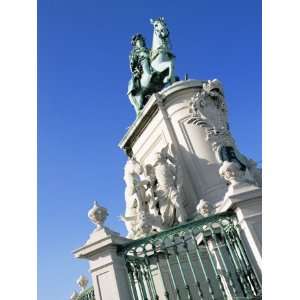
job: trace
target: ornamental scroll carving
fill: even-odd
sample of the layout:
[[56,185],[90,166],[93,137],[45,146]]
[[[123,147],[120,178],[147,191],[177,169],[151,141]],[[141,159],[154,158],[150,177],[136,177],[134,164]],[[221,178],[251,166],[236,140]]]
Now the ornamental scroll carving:
[[[216,79],[205,82],[201,89],[193,95],[189,102],[190,117],[187,123],[199,126],[205,129],[206,139],[210,144],[213,151],[217,159],[221,165],[220,174],[225,180],[231,184],[239,178],[242,181],[246,180],[259,186],[261,186],[261,170],[257,168],[255,162],[252,160],[248,159],[238,151],[233,138],[230,132],[229,127],[227,113],[227,109],[224,97],[224,91],[221,82],[217,79]],[[226,176],[230,173],[236,176]],[[228,180],[233,178],[236,180]]]
[[220,81],[216,79],[212,80],[208,80],[208,82],[203,84],[202,89],[195,94],[189,101],[189,105],[191,116],[187,123],[192,124],[205,128],[206,134],[206,140],[210,142],[212,148],[215,153],[220,145],[234,146],[234,141],[230,133],[229,128],[227,117],[227,110],[224,98],[224,94],[222,85]]

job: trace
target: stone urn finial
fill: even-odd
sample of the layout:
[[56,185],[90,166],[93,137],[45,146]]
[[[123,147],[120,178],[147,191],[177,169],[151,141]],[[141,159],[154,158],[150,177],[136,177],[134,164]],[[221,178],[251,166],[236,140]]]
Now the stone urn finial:
[[108,215],[107,209],[103,207],[100,206],[97,202],[98,201],[94,201],[93,207],[89,210],[88,215],[89,219],[96,225],[96,231],[102,229],[103,227],[103,225]]
[[77,279],[76,283],[79,285],[80,289],[80,294],[85,290],[88,283],[88,279],[83,275],[82,275]]
[[74,291],[70,297],[70,300],[77,300],[79,295],[77,292],[78,291]]

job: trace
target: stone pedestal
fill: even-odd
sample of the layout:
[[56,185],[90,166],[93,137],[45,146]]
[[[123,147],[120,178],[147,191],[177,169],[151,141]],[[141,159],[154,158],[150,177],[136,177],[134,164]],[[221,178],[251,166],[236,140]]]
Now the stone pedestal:
[[235,211],[242,233],[241,237],[248,253],[249,257],[258,277],[261,281],[262,237],[262,192],[260,188],[247,184],[242,184],[227,194],[221,205],[218,207],[216,212],[223,212],[229,210]]
[[189,216],[194,216],[196,212],[196,207],[200,199],[205,199],[213,206],[224,198],[227,188],[225,181],[218,173],[220,165],[216,157],[216,154],[211,145],[207,140],[207,129],[190,123],[191,115],[191,100],[198,93],[203,90],[203,86],[207,81],[194,80],[178,81],[157,94],[152,95],[143,110],[139,118],[135,121],[119,144],[120,147],[133,155],[142,165],[151,164],[153,154],[159,151],[168,144],[173,146],[177,157],[177,162],[182,168],[184,174],[183,187],[184,206]]
[[112,299],[125,300],[131,300],[127,271],[123,257],[117,254],[117,246],[123,244],[129,241],[126,238],[120,237],[118,233],[113,232],[106,228],[103,228],[92,233],[86,244],[73,252],[76,258],[89,259],[90,270],[92,278],[95,296],[95,300],[108,300]]
[[[161,231],[176,224],[167,214],[174,204],[177,223],[183,223],[194,218],[199,214],[208,215],[201,203],[206,205],[206,210],[211,210],[212,214],[230,210],[235,211],[241,231],[242,244],[235,254],[243,263],[243,272],[255,270],[256,276],[246,279],[254,282],[256,277],[261,280],[261,204],[260,173],[253,162],[240,154],[230,133],[227,118],[227,113],[222,86],[218,80],[209,81],[188,80],[177,82],[150,97],[143,110],[121,141],[119,146],[126,151],[129,157],[124,169],[126,186],[125,196],[126,208],[124,219],[128,230],[134,238],[149,235],[155,226]],[[97,225],[98,230],[92,233],[86,244],[74,252],[76,258],[84,258],[89,260],[96,300],[105,300],[114,299],[131,300],[130,286],[124,257],[117,255],[117,248],[130,240],[121,237],[116,233],[102,227],[107,214],[104,209],[95,204],[88,217]],[[150,271],[158,289],[157,293],[162,294],[167,283],[158,263],[157,270],[150,266]],[[222,271],[223,256],[221,250],[212,244],[208,246],[215,259],[218,271]],[[231,295],[226,279],[221,276],[226,294]],[[189,269],[177,260],[186,275]],[[140,277],[136,277],[136,289],[139,290]],[[142,290],[137,298],[146,297]],[[234,285],[239,286],[238,280]]]

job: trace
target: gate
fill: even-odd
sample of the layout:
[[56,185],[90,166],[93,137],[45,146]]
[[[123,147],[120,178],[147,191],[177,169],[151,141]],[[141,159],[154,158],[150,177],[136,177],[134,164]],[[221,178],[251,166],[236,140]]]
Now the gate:
[[180,225],[154,235],[128,243],[119,249],[121,255],[124,255],[126,263],[133,300],[157,300],[161,299],[176,300],[206,300],[210,299],[214,300],[254,299],[261,299],[261,286],[250,263],[239,235],[239,230],[234,213],[225,212]]

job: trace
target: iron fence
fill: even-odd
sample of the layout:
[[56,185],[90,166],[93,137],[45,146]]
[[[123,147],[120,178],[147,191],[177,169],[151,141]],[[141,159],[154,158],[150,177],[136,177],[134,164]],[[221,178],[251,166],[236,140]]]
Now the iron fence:
[[93,287],[89,287],[91,288],[88,288],[84,291],[78,296],[77,300],[95,300],[94,292],[94,288]]
[[157,300],[161,299],[174,300],[194,300],[198,299],[202,300],[213,299],[211,300],[226,299],[230,300],[239,299],[261,299],[261,286],[252,267],[240,237],[239,229],[234,212],[225,212],[204,218],[184,224],[145,238],[130,242],[118,250],[125,258],[133,300]]

